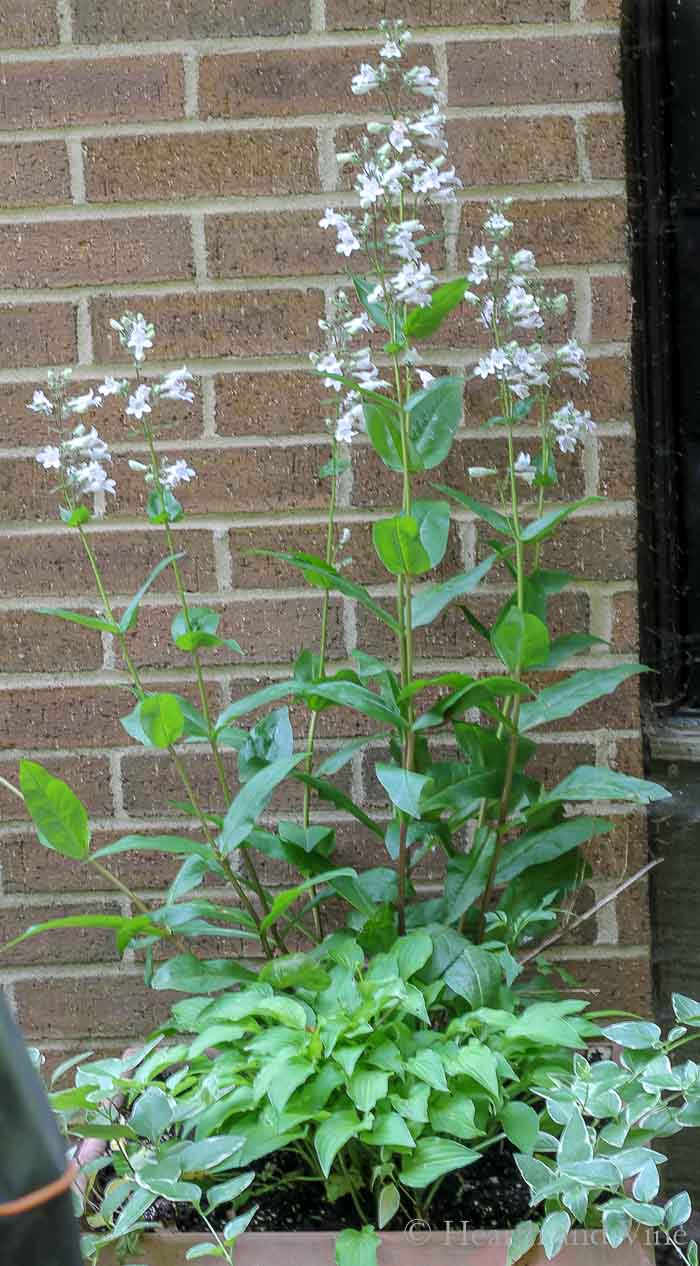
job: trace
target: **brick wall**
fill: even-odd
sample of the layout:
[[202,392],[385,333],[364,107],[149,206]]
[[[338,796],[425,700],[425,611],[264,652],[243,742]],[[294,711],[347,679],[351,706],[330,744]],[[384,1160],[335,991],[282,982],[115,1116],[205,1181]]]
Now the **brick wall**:
[[[33,612],[39,603],[91,608],[88,573],[73,536],[57,525],[44,474],[31,460],[43,426],[23,405],[47,367],[77,359],[80,380],[91,384],[121,361],[107,318],[135,305],[157,323],[159,369],[188,361],[198,378],[197,403],[183,412],[178,446],[201,474],[185,498],[190,517],[181,537],[190,585],[224,610],[227,629],[249,652],[243,668],[212,661],[206,672],[214,704],[223,704],[255,683],[284,673],[284,666],[317,632],[319,603],[282,565],[244,553],[252,545],[315,547],[319,544],[325,493],[313,477],[326,453],[319,392],[306,370],[326,298],[338,281],[339,258],[316,224],[323,206],[344,199],[334,160],[335,144],[362,120],[367,99],[351,97],[347,84],[380,16],[405,16],[417,31],[416,43],[448,82],[452,153],[467,187],[458,207],[446,210],[447,239],[438,262],[448,275],[462,264],[490,193],[512,193],[522,243],[534,247],[548,276],[571,294],[574,331],[591,352],[592,379],[585,402],[602,424],[582,455],[564,466],[567,490],[606,493],[609,499],[550,547],[550,559],[586,576],[561,603],[561,617],[612,641],[613,655],[634,653],[636,632],[633,442],[630,415],[623,142],[616,0],[171,0],[153,8],[136,0],[4,0],[0,31],[7,46],[0,73],[0,417],[0,645],[2,649],[0,772],[12,778],[20,753],[33,753],[76,787],[89,806],[100,843],[126,831],[152,829],[174,788],[154,755],[127,747],[117,719],[130,707],[109,640],[77,635]],[[119,967],[106,934],[86,933],[30,942],[2,960],[2,976],[27,1034],[63,1051],[94,1037],[99,1050],[146,1028],[163,1007],[140,983],[138,962]],[[0,799],[2,938],[53,913],[125,906],[97,877],[40,849],[8,796]],[[604,1000],[647,1005],[647,894],[637,890],[557,953],[584,984],[601,989]],[[640,772],[639,709],[631,686],[542,739],[541,767],[557,778],[575,761],[618,761],[630,772]],[[92,535],[119,606],[163,552],[163,542],[138,517],[139,488],[122,471],[120,499]],[[366,525],[398,491],[367,445],[357,441],[352,476],[343,479],[341,519],[352,526],[357,573],[381,584]],[[145,605],[135,644],[149,682],[181,684],[186,661],[169,648],[167,633],[174,599],[166,578]],[[646,857],[644,824],[622,810],[613,844],[595,845],[596,894]],[[418,641],[424,664],[474,662],[480,651],[452,614]],[[461,483],[465,464],[488,462],[489,446],[477,426],[490,401],[474,386],[447,474]],[[344,600],[332,612],[331,654],[343,661],[360,638],[367,649],[384,649],[382,633]],[[467,366],[475,357],[477,334],[468,313],[441,335],[430,360],[437,366]],[[144,894],[156,895],[172,873],[166,861],[151,858],[117,868]],[[472,563],[479,550],[475,522],[457,514],[448,567]],[[116,412],[105,406],[100,421],[116,456],[135,451]],[[369,761],[359,758],[349,774],[356,796],[376,800]],[[367,842],[347,823],[340,832],[342,858],[366,857]],[[497,601],[498,583],[477,602],[486,611]],[[195,758],[193,769],[207,789],[207,769]],[[326,713],[323,743],[333,738]]]

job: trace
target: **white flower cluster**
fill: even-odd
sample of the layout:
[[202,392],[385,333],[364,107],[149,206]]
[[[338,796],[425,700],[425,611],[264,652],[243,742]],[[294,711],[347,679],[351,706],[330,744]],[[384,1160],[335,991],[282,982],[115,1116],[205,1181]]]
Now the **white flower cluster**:
[[147,321],[143,314],[127,312],[119,320],[112,318],[109,325],[118,333],[120,342],[124,348],[130,352],[135,362],[141,363],[144,359],[146,351],[152,348],[155,335],[155,327]]
[[94,426],[89,429],[82,423],[78,423],[68,438],[63,440],[57,445],[48,445],[38,452],[36,459],[43,468],[60,472],[64,483],[74,497],[101,492],[116,493],[115,480],[109,477],[104,463],[111,463],[112,458],[106,443],[102,440]]
[[347,379],[351,379],[360,387],[375,391],[389,387],[374,362],[369,347],[352,348],[352,340],[360,333],[372,334],[375,327],[367,311],[354,316],[346,292],[340,291],[333,298],[332,310],[330,320],[320,320],[319,325],[326,335],[326,350],[323,354],[311,353],[310,358],[316,372],[322,376],[324,387],[342,397],[335,420],[328,419],[328,426],[334,429],[336,441],[350,444],[363,426],[363,411],[361,394],[356,388],[347,389]]
[[[567,309],[566,295],[546,296],[533,253],[526,249],[509,252],[505,245],[512,232],[513,224],[506,214],[510,200],[491,204],[483,229],[484,241],[475,246],[469,258],[470,270],[467,277],[474,290],[466,291],[465,300],[478,308],[479,322],[493,335],[494,345],[476,364],[473,376],[486,380],[492,378],[520,401],[535,395],[545,399],[557,379],[565,376],[585,384],[589,378],[584,350],[573,338],[557,349],[549,352],[538,341],[525,345],[520,340],[520,332],[542,331],[547,313],[562,315]],[[549,418],[551,432],[562,452],[573,452],[585,435],[596,429],[589,413],[581,413],[569,402]],[[528,453],[520,453],[514,468],[517,474],[531,483],[537,475]]]

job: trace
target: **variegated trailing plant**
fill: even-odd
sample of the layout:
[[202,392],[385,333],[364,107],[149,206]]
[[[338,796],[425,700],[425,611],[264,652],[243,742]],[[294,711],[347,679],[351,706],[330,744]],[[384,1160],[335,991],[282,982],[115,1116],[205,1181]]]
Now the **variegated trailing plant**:
[[[355,170],[353,211],[327,209],[321,224],[337,231],[339,253],[368,261],[328,308],[325,351],[311,358],[328,391],[329,460],[319,473],[330,489],[325,553],[277,554],[323,595],[320,643],[298,657],[293,673],[212,713],[201,652],[241,653],[235,639],[220,634],[220,613],[198,604],[186,589],[176,531],[185,514],[174,489],[196,477],[186,460],[163,458],[164,406],[193,397],[186,368],[155,381],[143,371],[156,331],[140,312],[111,323],[134,368],[81,395],[70,396],[70,372],[54,373],[30,404],[56,431],[37,459],[57,478],[63,523],[79,534],[97,588],[100,614],[52,609],[49,614],[113,639],[134,693],[134,708],[121,722],[135,743],[169,754],[183,789],[178,834],[125,837],[99,850],[92,847],[87,812],[69,787],[33,761],[21,761],[18,789],[43,844],[96,869],[132,901],[130,916],[71,916],[29,928],[18,941],[61,926],[113,926],[119,950],[142,949],[150,985],[192,996],[176,1007],[167,1030],[197,1034],[172,1052],[158,1046],[140,1062],[106,1061],[79,1069],[75,1090],[59,1093],[55,1105],[112,1140],[117,1176],[99,1213],[91,1251],[134,1231],[155,1192],[201,1205],[205,1188],[236,1208],[246,1184],[233,1170],[289,1145],[327,1191],[350,1193],[370,1226],[367,1186],[379,1195],[377,1223],[430,1204],[424,1189],[505,1134],[546,1154],[578,1130],[579,1163],[593,1161],[578,1122],[580,1082],[602,1076],[582,1058],[534,1062],[523,1026],[528,997],[521,967],[557,936],[588,871],[582,848],[614,824],[591,808],[601,801],[644,804],[667,795],[661,786],[600,766],[580,766],[552,788],[530,773],[538,731],[609,694],[644,668],[607,654],[588,633],[550,634],[547,608],[573,577],[547,566],[544,547],[568,518],[596,500],[563,498],[557,472],[559,455],[574,452],[595,424],[571,402],[555,408],[554,395],[564,381],[586,382],[585,355],[573,338],[556,347],[541,342],[546,323],[565,316],[566,297],[549,295],[529,249],[514,249],[507,202],[492,206],[463,276],[440,285],[423,253],[437,237],[424,223],[455,196],[461,182],[448,166],[438,81],[427,66],[405,66],[408,30],[400,23],[383,23],[379,65],[362,65],[352,90],[379,93],[389,122],[372,122],[358,151],[338,156]],[[86,422],[110,394],[121,397],[140,446],[129,466],[145,476],[147,519],[165,532],[165,555],[120,616],[115,612],[92,544],[90,497],[116,494],[107,446]],[[413,485],[449,457],[461,420],[465,378],[420,369],[419,349],[461,305],[492,344],[467,377],[493,385],[494,414],[485,425],[504,442],[498,467],[466,469],[463,487]],[[386,602],[349,573],[347,521],[338,523],[338,489],[357,433],[364,432],[401,496],[398,511],[373,523],[373,548],[395,586],[395,602]],[[144,596],[166,571],[172,577],[181,607],[170,629],[174,646],[191,657],[199,701],[152,689],[133,657],[131,637]],[[415,636],[453,604],[462,608],[466,623],[486,644],[488,672],[423,676],[416,664]],[[387,662],[357,649],[351,665],[332,672],[327,652],[331,595],[353,600],[390,631],[397,649]],[[142,851],[166,852],[181,860],[175,880],[157,908],[148,905],[109,869],[112,856]],[[449,579],[430,579],[445,558],[453,506],[479,519],[485,530],[481,562]],[[338,785],[337,775],[361,748],[381,744],[389,750],[373,769],[386,794],[386,810],[373,814]],[[334,864],[335,834],[320,806],[357,820],[387,858],[365,871]],[[316,740],[319,716],[327,709],[346,709],[373,731],[321,757]],[[543,1045],[575,1049],[593,1029],[575,1003],[562,1003]],[[547,1194],[546,1246],[551,1247],[568,1216],[581,1220],[583,1196],[565,1184]],[[512,586],[490,628],[465,603],[492,572]],[[209,750],[219,789],[216,802],[205,801],[190,772],[190,753]],[[301,813],[277,821],[268,809],[275,791],[291,778],[304,788]],[[445,858],[441,894],[422,894],[415,873],[428,854]],[[209,958],[191,947],[206,937],[249,943],[246,957]],[[259,859],[291,865],[299,881],[283,891],[264,884]],[[343,1253],[374,1253],[373,1231],[351,1231],[339,1261],[365,1261]],[[639,1073],[634,1055],[629,1082],[606,1083],[607,1102],[627,1111],[624,1092]],[[306,705],[309,726],[303,743],[294,739],[289,702]],[[492,1070],[487,1087],[463,1052],[471,1047]],[[525,423],[538,434],[535,452],[520,452],[519,428]],[[568,1105],[556,1115],[547,1096],[554,1076]],[[487,502],[471,494],[473,479],[494,490]],[[447,1093],[464,1107],[464,1120],[446,1109]],[[330,1151],[318,1141],[322,1130],[338,1144]],[[208,1175],[195,1197],[192,1173]],[[563,671],[581,653],[587,666]],[[371,1020],[375,1038],[357,1042]],[[470,1157],[462,1139],[480,1139]],[[212,1064],[209,1046],[226,1052]]]

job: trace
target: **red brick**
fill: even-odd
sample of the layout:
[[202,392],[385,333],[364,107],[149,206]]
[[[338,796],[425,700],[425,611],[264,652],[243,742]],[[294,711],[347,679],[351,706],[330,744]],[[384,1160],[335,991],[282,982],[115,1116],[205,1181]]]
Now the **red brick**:
[[143,41],[155,39],[203,39],[220,37],[288,35],[309,31],[309,0],[286,0],[283,6],[275,0],[217,0],[203,5],[196,0],[167,0],[158,7],[156,22],[153,13],[138,0],[121,0],[117,6],[107,0],[77,0],[75,7],[76,38],[81,42],[97,43]]
[[[54,776],[68,783],[85,805],[91,815],[104,816],[111,814],[113,808],[109,762],[104,758],[92,755],[81,754],[67,757],[39,756],[37,761]],[[0,817],[4,826],[9,821],[26,821],[29,817],[22,802],[0,786]],[[0,765],[0,772],[15,785],[19,785],[19,759],[3,761]],[[35,840],[35,847],[43,852],[47,851]],[[20,732],[13,736],[19,741],[24,737]],[[70,888],[69,883],[57,887]],[[3,867],[5,854],[3,845]]]
[[584,122],[584,131],[587,153],[591,169],[591,174],[594,179],[625,179],[625,129],[624,116],[620,114],[600,114],[588,116]]
[[[57,524],[56,531],[33,536],[23,534],[11,536],[0,534],[0,565],[3,577],[3,592],[5,596],[61,597],[69,601],[72,596],[92,593],[91,573],[80,540],[75,533]],[[98,531],[90,533],[90,542],[95,553],[109,593],[131,597],[158,561],[168,553],[160,531],[112,533]],[[186,585],[192,592],[216,589],[216,576],[210,532],[190,529],[176,532],[177,549],[186,553],[180,564]],[[172,577],[167,570],[154,583],[151,593],[174,591]]]
[[617,72],[619,40],[614,34],[571,37],[467,41],[448,45],[451,105],[498,105],[611,100],[619,98],[621,90]]
[[[620,882],[642,868],[649,859],[647,818],[642,811],[617,816],[615,829],[610,835],[598,837],[586,847],[585,852],[596,876]],[[622,765],[612,761],[613,766],[633,775],[643,776],[630,760],[625,760]],[[634,744],[638,753],[641,749],[641,740],[623,740],[617,739],[618,750],[621,744]]]
[[639,621],[638,596],[635,591],[614,594],[612,601],[613,607],[612,646],[613,650],[620,653],[637,653],[639,649]]
[[[155,297],[133,301],[140,303],[149,319],[154,321],[157,329],[159,355],[166,359],[293,354],[313,350],[318,344],[318,320],[323,314],[322,295],[317,291],[273,291],[247,293],[210,293]],[[108,323],[114,311],[114,299],[93,301],[93,324],[96,357],[103,361],[127,359]]]
[[[569,16],[569,0],[415,0],[410,9],[410,19],[413,26],[460,26],[472,23],[495,24],[511,24],[533,22],[566,21]],[[361,29],[375,27],[381,18],[406,18],[406,7],[402,0],[327,0],[327,23],[330,29]]]
[[9,144],[0,146],[0,185],[3,190],[3,203],[6,208],[66,203],[70,201],[70,177],[66,145],[58,141]]
[[[611,767],[632,776],[644,778],[647,772],[645,767],[644,754],[644,745],[642,737],[617,737],[615,741],[615,755],[608,760]],[[645,825],[643,811],[640,818]]]
[[6,129],[23,129],[99,123],[120,123],[181,118],[184,111],[184,76],[182,58],[174,56],[103,58],[88,61],[66,60],[8,63],[3,66],[0,82],[0,113]]
[[2,11],[2,25],[0,29],[0,40],[2,47],[7,49],[44,46],[57,43],[59,38],[56,7],[52,0],[32,0],[32,4],[28,5],[22,0],[4,0]]
[[[300,508],[325,509],[328,499],[327,481],[317,480],[317,471],[327,459],[326,444],[311,444],[307,446],[241,448],[236,446],[225,450],[197,450],[187,454],[199,477],[181,490],[182,503],[188,513],[233,513],[246,510],[290,510]],[[118,512],[132,514],[144,501],[143,481],[131,472],[122,471]]]
[[82,972],[79,977],[61,978],[44,977],[16,982],[15,989],[18,1022],[25,1037],[37,1039],[82,1038],[87,1041],[104,1037],[125,1038],[136,1037],[141,1039],[166,1018],[173,1002],[182,996],[153,991],[138,978],[124,973],[113,976],[93,976]]
[[216,133],[207,135],[179,134],[108,138],[85,142],[87,195],[89,200],[95,202],[266,195],[311,193],[319,188],[315,136],[311,129],[289,129],[268,132],[256,129],[250,132]]
[[206,219],[206,234],[209,272],[212,277],[279,276],[345,273],[345,260],[335,250],[335,236],[319,228],[319,211],[311,211],[303,213],[281,212],[211,216]]
[[137,218],[16,225],[0,225],[0,286],[5,288],[18,287],[45,288],[90,284],[121,283],[189,279],[194,274],[190,224],[182,217],[155,217]]
[[[55,930],[27,940],[13,949],[3,951],[3,962],[6,967],[25,966],[48,966],[58,963],[104,962],[120,959],[115,944],[114,933],[105,929],[72,927],[61,931]],[[82,904],[68,903],[60,898],[46,906],[2,907],[2,935],[4,944],[24,932],[31,926],[59,918],[87,915],[122,915],[121,907],[113,904]]]
[[27,305],[0,305],[0,344],[3,349],[3,363],[6,369],[39,364],[48,365],[64,364],[75,360],[77,356],[74,307],[68,303],[47,303]]
[[[0,449],[44,445],[53,433],[53,423],[42,415],[29,411],[28,406],[35,384],[0,384],[0,415],[3,419],[3,427],[0,439]],[[131,424],[133,419],[125,417],[125,401],[123,397],[111,396],[104,399],[99,416],[93,415],[93,419],[102,437],[111,444],[128,442],[132,436]],[[171,402],[164,406],[169,411],[164,415],[168,422],[175,421],[178,440],[199,438],[202,430],[202,410],[201,383],[197,379],[191,384],[195,400],[191,404]],[[76,394],[85,392],[90,388],[97,388],[102,378],[74,378],[71,390]],[[157,421],[157,415],[153,413],[152,418]]]
[[570,571],[577,579],[596,580],[626,580],[636,578],[636,527],[634,519],[614,516],[608,519],[597,520],[590,518],[575,520],[562,527],[556,536],[547,541],[543,547],[542,558],[544,565]]
[[621,0],[585,0],[584,18],[589,21],[604,20],[620,20],[621,16]]
[[319,434],[325,430],[324,421],[327,412],[322,403],[328,395],[319,377],[313,373],[277,371],[260,373],[243,372],[217,376],[215,380],[216,398],[216,430],[220,436],[265,436]]
[[[594,1010],[612,1008],[619,1009],[646,1016],[653,1012],[651,970],[648,956],[640,953],[640,958],[623,958],[559,959],[561,967],[574,977],[578,989]],[[569,983],[562,985],[568,995],[572,992]],[[556,973],[550,979],[552,987],[557,985]]]
[[[257,663],[291,663],[304,647],[318,643],[322,597],[317,591],[315,596],[306,599],[264,598],[227,604],[222,613],[221,636],[234,638],[241,645],[246,657],[246,665]],[[191,663],[191,657],[173,647],[170,638],[170,626],[178,607],[166,609],[150,606],[142,609],[138,633],[133,640],[132,656],[142,668],[181,667]],[[331,659],[344,656],[344,643],[341,605],[336,599],[331,605],[329,631],[329,652]],[[241,662],[234,652],[221,648],[202,652],[203,662],[222,665]],[[297,575],[290,575],[291,584],[299,583]]]
[[617,898],[614,904],[618,930],[618,941],[620,945],[648,945],[651,936],[650,917],[650,897],[648,880],[642,880]]
[[623,276],[593,276],[592,281],[592,338],[594,342],[627,342],[630,338],[632,303],[628,278]]
[[635,500],[636,490],[635,448],[633,437],[610,437],[602,436],[599,441],[600,482],[599,487],[600,494],[614,500]]
[[[106,877],[91,866],[62,856],[41,846],[34,835],[9,835],[2,840],[3,872],[3,886],[7,893],[45,892],[53,894],[62,890],[73,892],[115,893],[115,887]],[[170,855],[146,851],[116,855],[102,860],[102,864],[123,883],[138,891],[150,889],[165,889],[172,880],[178,867],[178,859]],[[93,847],[97,850],[116,840],[124,832],[106,831],[93,832]],[[187,836],[190,832],[189,823],[183,823],[170,833]],[[152,833],[138,828],[140,836]]]
[[[311,49],[281,49],[232,54],[215,54],[203,57],[200,66],[200,109],[203,118],[282,117],[334,112],[366,113],[367,99],[353,95],[350,81],[361,63],[373,55],[373,49],[351,46],[346,48],[326,47]],[[411,52],[410,62],[432,62],[431,49],[417,46]]]
[[9,522],[25,520],[45,520],[51,518],[58,518],[58,498],[55,492],[55,480],[37,464],[33,457],[0,460],[0,503],[3,508],[3,517]]
[[[140,750],[123,757],[121,761],[124,804],[127,814],[139,818],[152,819],[178,813],[170,802],[187,800],[182,783],[169,755]],[[208,751],[189,752],[183,762],[201,805],[212,812],[221,812],[225,807],[215,765]],[[224,758],[231,780],[235,779],[235,755],[225,751]]]
[[56,618],[22,610],[0,612],[0,643],[3,647],[3,671],[18,673],[92,670],[102,667],[103,652],[99,633],[85,630]]
[[[540,201],[516,200],[508,212],[515,225],[514,238],[516,244],[526,246],[534,251],[540,265],[563,264],[588,264],[591,260],[610,262],[623,261],[625,256],[626,207],[624,198],[610,197],[597,199],[575,198]],[[486,204],[468,202],[462,208],[462,224],[459,249],[461,258],[470,252],[474,242],[481,239],[481,226],[487,214]],[[606,283],[617,279],[607,278],[595,279]]]
[[557,406],[573,395],[578,408],[588,408],[597,423],[630,420],[632,415],[631,378],[631,367],[629,359],[622,357],[591,357],[588,362],[590,381],[588,385],[574,384],[570,378],[562,379],[553,392],[553,403]]
[[450,148],[450,159],[466,186],[505,185],[524,183],[541,183],[578,178],[578,168],[575,129],[572,118],[548,116],[534,119],[501,118],[481,118],[453,121],[448,124],[447,135]]
[[[507,465],[507,448],[505,435],[494,438],[458,438],[445,462],[439,469],[439,482],[453,487],[462,488],[468,481],[473,494],[483,500],[488,499],[483,482],[478,485],[468,480],[467,468],[472,465],[494,467],[504,472]],[[353,504],[360,507],[391,506],[400,500],[399,476],[392,476],[372,447],[365,444],[356,444],[353,456]],[[583,491],[583,472],[581,456],[580,452],[573,454],[558,454],[557,466],[560,480],[560,491],[564,498],[580,496]],[[426,475],[415,477],[413,484],[416,496],[436,496],[430,487],[435,481],[435,472],[429,471]]]

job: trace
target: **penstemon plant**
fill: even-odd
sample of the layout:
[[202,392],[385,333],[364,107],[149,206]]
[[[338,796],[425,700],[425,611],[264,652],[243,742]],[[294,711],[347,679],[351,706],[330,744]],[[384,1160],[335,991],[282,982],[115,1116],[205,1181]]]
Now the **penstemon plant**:
[[[117,1144],[116,1175],[91,1251],[133,1232],[156,1193],[202,1205],[208,1182],[192,1195],[192,1155],[213,1176],[290,1147],[311,1178],[353,1199],[361,1225],[372,1216],[362,1193],[379,1189],[379,1225],[403,1211],[426,1211],[429,1188],[461,1164],[477,1104],[479,1149],[505,1136],[520,1147],[524,1129],[532,1150],[550,1151],[559,1118],[533,1125],[541,1066],[514,1074],[505,1016],[528,1051],[524,1017],[532,1005],[522,967],[567,930],[570,907],[589,874],[583,847],[614,824],[588,807],[601,801],[645,804],[668,794],[660,786],[601,766],[581,766],[550,788],[530,772],[538,731],[609,694],[643,667],[603,657],[599,668],[563,669],[601,641],[584,633],[550,634],[547,608],[573,578],[545,564],[547,544],[571,515],[597,498],[563,498],[557,468],[562,454],[576,454],[595,423],[570,400],[558,405],[562,384],[587,382],[585,352],[572,337],[557,346],[544,339],[548,324],[565,318],[567,297],[549,294],[531,250],[514,246],[508,199],[492,205],[461,276],[441,284],[426,257],[443,235],[429,228],[461,187],[447,154],[439,81],[427,66],[405,66],[410,32],[400,22],[383,24],[378,66],[363,65],[351,84],[357,95],[377,93],[388,120],[371,122],[359,147],[338,157],[354,173],[352,210],[326,209],[320,225],[337,233],[337,251],[353,263],[347,288],[336,295],[321,326],[326,346],[311,359],[327,393],[328,460],[319,473],[329,488],[325,553],[277,553],[323,595],[319,645],[302,651],[289,675],[213,713],[200,652],[241,655],[237,641],[219,633],[220,616],[187,593],[177,530],[186,513],[175,492],[196,477],[187,460],[160,454],[171,407],[194,397],[186,366],[155,382],[144,365],[157,333],[144,314],[128,312],[110,324],[133,363],[127,375],[71,397],[70,370],[52,374],[30,404],[55,430],[37,461],[57,480],[61,520],[80,536],[101,604],[99,615],[53,609],[48,614],[115,639],[135,699],[122,727],[137,744],[169,754],[183,789],[179,834],[129,835],[95,851],[86,811],[69,787],[33,761],[21,761],[18,788],[43,844],[96,868],[132,900],[130,916],[71,916],[28,928],[17,941],[62,926],[114,927],[119,950],[144,950],[147,982],[187,994],[164,1033],[196,1033],[194,1043],[146,1056],[140,1072],[130,1059],[84,1067],[59,1107],[88,1114],[83,1127]],[[144,479],[146,517],[164,533],[164,556],[119,617],[92,545],[90,497],[118,495],[108,448],[88,422],[108,395],[121,397],[141,455],[128,463]],[[401,506],[372,525],[373,548],[395,586],[395,604],[386,603],[352,575],[337,514],[338,487],[360,432],[382,460]],[[180,609],[171,626],[172,643],[190,657],[198,700],[149,689],[133,656],[131,638],[145,594],[166,570],[172,575]],[[493,387],[494,413],[484,425],[502,440],[502,458],[494,467],[468,467],[462,487],[424,482],[451,454],[471,381]],[[458,604],[470,629],[486,644],[488,670],[422,676],[416,665],[415,635]],[[335,593],[357,603],[392,633],[396,652],[385,661],[358,648],[351,666],[329,671],[329,602]],[[432,375],[419,352],[461,307],[491,345],[467,375]],[[151,850],[179,858],[179,870],[160,906],[149,909],[108,866],[113,855]],[[319,802],[354,820],[387,851],[385,864],[362,871],[334,864],[335,832],[316,811]],[[435,580],[447,552],[453,505],[480,521],[485,531],[482,560],[470,570]],[[362,749],[381,743],[389,751],[373,768],[387,799],[375,814],[339,786],[336,776]],[[317,728],[322,711],[345,708],[373,730],[319,759]],[[596,1029],[589,1020],[560,1026],[581,1007],[565,1002],[540,1041],[574,1050]],[[464,603],[493,572],[512,589],[489,627]],[[291,779],[302,785],[303,802],[297,818],[275,820],[268,810],[275,791]],[[195,787],[189,756],[209,750],[219,791],[212,803]],[[437,854],[445,860],[442,893],[426,897],[416,878],[421,861]],[[299,880],[282,891],[262,882],[260,859],[291,865]],[[247,943],[246,957],[208,958],[199,948],[206,937]],[[586,1072],[567,1057],[556,1076],[573,1103]],[[459,1052],[453,1034],[465,1035],[479,1066],[497,1064],[487,1087]],[[212,1129],[249,1139],[238,1157],[217,1137],[209,1153],[195,1150]],[[294,741],[288,702],[304,703],[309,715],[304,742]],[[372,1024],[380,1040],[357,1044],[341,1059],[334,1051],[344,1032],[355,1038]],[[114,1090],[127,1108],[105,1122],[99,1104]],[[217,1194],[232,1206],[249,1184],[238,1175]],[[523,452],[518,429],[526,420],[538,435]],[[466,1106],[459,1122],[444,1105],[448,1092]],[[431,1117],[425,1086],[444,1098]],[[475,480],[493,491],[485,501],[472,495]],[[222,1044],[228,1053],[212,1062],[209,1048]],[[338,1146],[319,1145],[324,1129]],[[232,1220],[231,1243],[245,1225]]]

